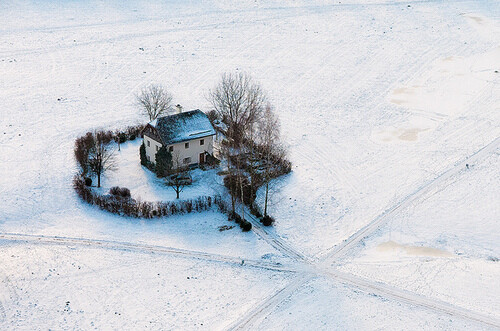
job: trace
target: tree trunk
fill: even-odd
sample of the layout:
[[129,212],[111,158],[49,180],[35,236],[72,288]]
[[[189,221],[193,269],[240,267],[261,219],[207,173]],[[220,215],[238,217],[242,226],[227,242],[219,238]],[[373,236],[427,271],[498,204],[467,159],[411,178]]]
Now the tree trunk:
[[241,150],[240,150],[237,157],[237,171],[239,180],[240,192],[241,201],[242,207],[242,220],[245,221],[245,215],[244,211],[245,205],[244,197],[243,184],[243,176],[241,173],[241,169],[240,158]]
[[244,197],[242,181],[242,177],[240,174],[240,189],[241,195],[242,211],[242,220],[245,221],[245,208]]
[[178,187],[176,190],[176,199],[179,199],[179,195],[180,191]]
[[266,186],[265,203],[264,212],[264,216],[267,216],[267,212],[268,198],[269,185],[269,181],[266,181]]
[[235,202],[236,198],[231,194],[229,195],[231,195],[232,211],[233,215],[235,212]]
[[103,169],[102,160],[102,155],[100,151],[97,157],[98,159],[97,173],[98,179],[98,186],[96,187],[100,188],[100,184],[101,174]]

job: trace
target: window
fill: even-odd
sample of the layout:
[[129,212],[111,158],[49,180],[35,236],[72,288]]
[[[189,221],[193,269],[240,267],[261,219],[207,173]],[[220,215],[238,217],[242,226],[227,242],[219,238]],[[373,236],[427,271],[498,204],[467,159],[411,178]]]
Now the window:
[[190,164],[191,162],[191,158],[189,157],[185,158],[183,160],[184,165],[185,164]]
[[188,149],[189,147],[189,142],[185,143],[185,148]]
[[169,146],[169,152],[173,152],[173,146]]
[[147,155],[147,160],[150,161],[150,157],[151,156]]
[[147,140],[147,146],[150,147],[150,142],[151,141]]
[[204,145],[204,139],[201,139],[200,141],[200,145]]
[[159,150],[159,146],[157,144],[156,149],[157,152]]

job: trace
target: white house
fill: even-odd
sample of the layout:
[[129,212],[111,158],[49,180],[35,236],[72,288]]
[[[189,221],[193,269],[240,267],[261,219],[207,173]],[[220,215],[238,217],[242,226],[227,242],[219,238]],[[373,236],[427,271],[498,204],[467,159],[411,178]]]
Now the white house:
[[205,164],[207,155],[213,155],[213,146],[215,131],[207,116],[200,109],[185,112],[181,112],[181,107],[178,106],[179,113],[168,116],[160,117],[147,124],[143,131],[143,140],[146,150],[146,157],[150,162],[155,163],[155,156],[157,152],[162,146],[166,146],[172,155],[172,159],[175,167],[184,165],[187,166],[201,164]]

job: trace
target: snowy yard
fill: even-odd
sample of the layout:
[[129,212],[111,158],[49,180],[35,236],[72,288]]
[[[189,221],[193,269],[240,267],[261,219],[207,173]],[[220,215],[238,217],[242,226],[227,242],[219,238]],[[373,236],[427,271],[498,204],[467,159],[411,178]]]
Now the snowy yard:
[[[131,141],[121,144],[119,152],[116,146],[114,153],[116,158],[117,170],[108,173],[101,184],[102,188],[100,191],[104,194],[108,193],[110,188],[114,186],[126,187],[130,189],[132,197],[139,198],[144,201],[172,201],[176,199],[175,191],[171,188],[165,185],[165,180],[157,177],[154,173],[146,168],[141,166],[139,155],[139,149],[142,139],[136,139],[135,141]],[[216,174],[220,169],[208,169],[204,171],[200,169],[195,169],[190,172],[193,180],[192,185],[186,186],[180,194],[180,199],[193,199],[203,195],[210,196],[224,193],[223,178]]]
[[[500,242],[500,176],[500,7],[496,1],[422,1],[350,0],[344,1],[218,0],[145,2],[140,0],[124,3],[116,1],[29,2],[20,0],[0,3],[0,247],[0,329],[307,329],[500,329]],[[163,83],[185,109],[211,109],[205,97],[224,71],[244,71],[263,84],[278,112],[294,171],[276,182],[269,213],[277,220],[273,228],[257,227],[247,234],[236,228],[220,232],[218,227],[231,224],[222,213],[208,212],[148,221],[118,217],[81,202],[70,184],[77,167],[72,152],[75,138],[94,128],[113,129],[144,122],[133,97],[146,83]],[[176,193],[139,164],[139,140],[121,145],[118,171],[104,178],[102,192],[116,185],[127,187],[143,200],[172,200]],[[181,199],[217,193],[223,186],[215,170],[192,172],[195,183],[181,192]]]

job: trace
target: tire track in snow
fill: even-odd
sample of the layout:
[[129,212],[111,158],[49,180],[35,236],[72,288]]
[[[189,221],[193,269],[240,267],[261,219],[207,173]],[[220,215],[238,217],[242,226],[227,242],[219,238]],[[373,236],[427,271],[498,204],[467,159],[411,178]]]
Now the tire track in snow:
[[[335,266],[328,265],[334,257],[343,257],[353,247],[380,227],[389,216],[407,206],[447,179],[457,174],[464,169],[467,162],[477,161],[491,153],[500,146],[500,137],[499,137],[466,158],[456,163],[450,168],[406,197],[401,201],[384,212],[363,228],[357,232],[319,262],[313,265],[309,259],[303,259],[303,264],[308,264],[311,270],[308,274],[304,266],[301,276],[261,302],[256,308],[251,310],[231,326],[229,330],[246,329],[251,328],[262,320],[277,306],[299,288],[315,276],[311,274],[324,275],[330,278],[369,292],[376,292],[383,296],[405,303],[422,307],[431,310],[482,323],[489,326],[500,327],[500,321],[492,317],[478,313],[438,300],[426,297],[382,283],[370,281],[353,275],[336,270]],[[249,217],[254,226],[262,228],[253,217]],[[277,237],[264,232],[263,238]],[[280,239],[274,238],[273,242],[278,243]]]
[[[213,30],[223,27],[233,29],[235,24],[245,26],[257,23],[261,23],[270,22],[277,19],[282,19],[288,17],[293,17],[298,16],[293,13],[288,16],[279,15],[275,16],[270,16],[259,19],[252,19],[239,21],[235,22],[234,20],[219,22],[178,27],[172,27],[144,32],[124,33],[123,34],[107,38],[95,39],[77,43],[76,44],[70,43],[58,46],[58,50],[69,49],[75,47],[102,44],[111,44],[114,42],[143,38],[180,32],[207,30]],[[39,47],[37,48],[31,48],[19,49],[11,51],[0,51],[0,56],[5,57],[12,57],[30,55],[36,55],[45,51],[56,51],[56,49],[49,49],[45,47]]]
[[284,300],[290,296],[299,288],[304,284],[311,280],[315,276],[307,274],[302,274],[285,286],[266,298],[258,305],[231,325],[227,330],[243,330],[254,329],[265,317],[271,313],[273,309],[277,306]]
[[484,324],[491,327],[500,328],[500,321],[494,317],[479,313],[439,300],[422,296],[411,292],[382,283],[373,281],[336,270],[325,271],[326,276],[337,281],[360,289],[370,293],[378,295],[411,305],[422,307],[428,310],[441,312],[459,318],[463,318]]
[[261,238],[280,252],[285,255],[291,258],[296,262],[304,262],[309,263],[310,259],[301,253],[296,250],[286,242],[279,237],[278,235],[270,233],[267,229],[265,229],[255,217],[248,212],[245,213],[246,218],[252,225],[252,230]]
[[482,158],[493,152],[500,147],[500,137],[497,138],[471,155],[457,162],[452,166],[433,179],[429,181],[391,207],[387,209],[382,213],[362,228],[352,235],[346,240],[332,249],[326,252],[325,261],[330,261],[335,258],[341,258],[345,256],[347,252],[365,238],[374,232],[391,216],[396,212],[410,205],[416,200],[447,179],[457,174],[464,169],[467,163],[476,162]]
[[62,237],[56,236],[34,235],[11,233],[0,233],[0,240],[15,241],[21,241],[34,243],[66,245],[74,245],[116,250],[132,251],[146,253],[154,253],[167,254],[181,257],[213,262],[217,262],[240,265],[246,267],[252,267],[283,272],[296,272],[302,269],[292,265],[284,265],[280,263],[275,263],[216,254],[202,252],[162,246],[157,245],[139,244],[108,240],[82,238]]

